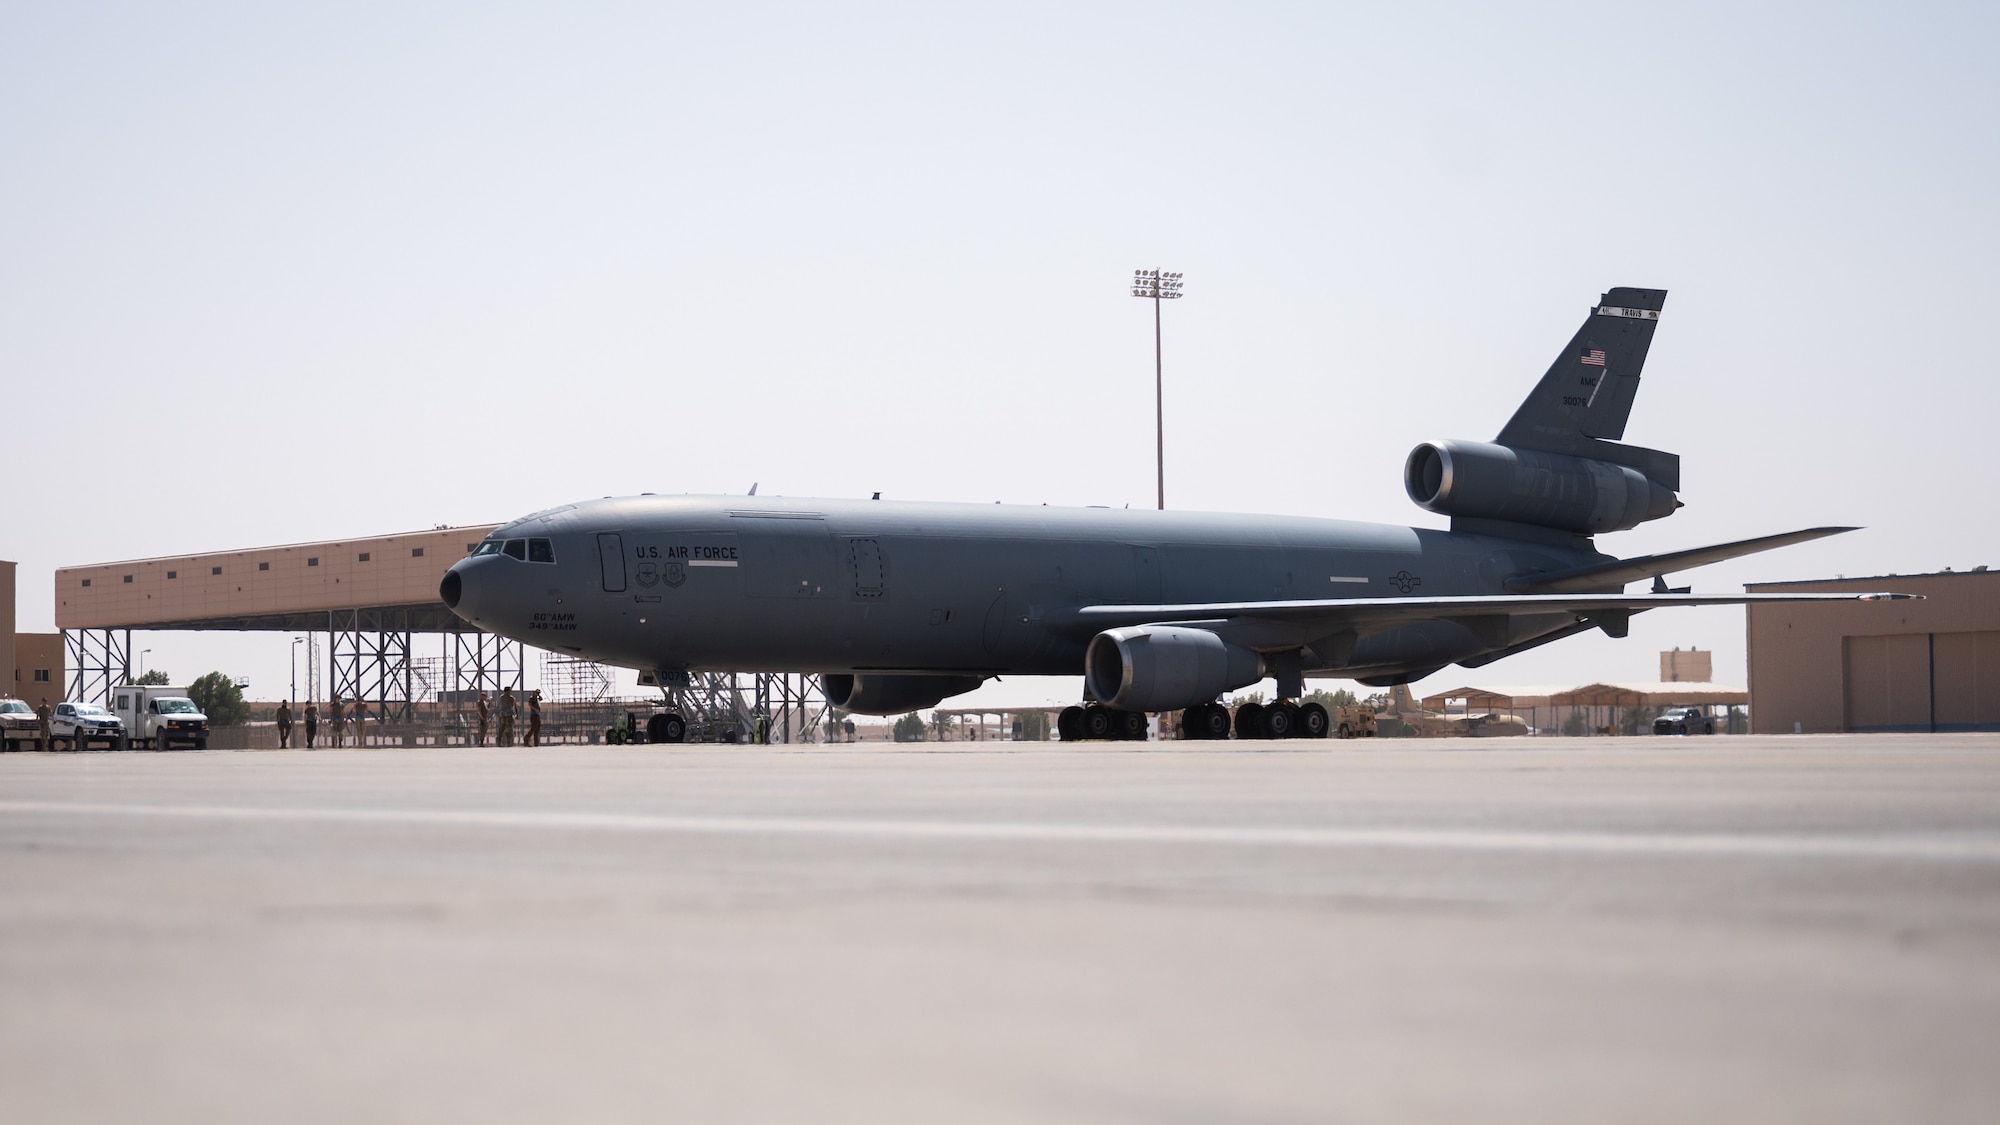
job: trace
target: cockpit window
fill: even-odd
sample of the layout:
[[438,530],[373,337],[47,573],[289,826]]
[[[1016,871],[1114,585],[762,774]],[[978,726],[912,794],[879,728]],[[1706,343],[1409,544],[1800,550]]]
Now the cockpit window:
[[507,539],[502,553],[511,558],[518,560],[526,560],[526,539]]
[[528,547],[528,561],[535,563],[555,563],[551,539],[544,538],[532,538],[527,541]]
[[502,546],[501,541],[489,539],[479,544],[472,554],[473,557],[486,556],[500,553]]

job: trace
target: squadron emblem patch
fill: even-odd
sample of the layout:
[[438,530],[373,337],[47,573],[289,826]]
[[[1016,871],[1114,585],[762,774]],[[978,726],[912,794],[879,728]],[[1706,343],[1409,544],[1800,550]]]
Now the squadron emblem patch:
[[650,588],[659,580],[659,574],[655,564],[650,561],[644,561],[637,565],[634,575],[636,582],[643,587]]

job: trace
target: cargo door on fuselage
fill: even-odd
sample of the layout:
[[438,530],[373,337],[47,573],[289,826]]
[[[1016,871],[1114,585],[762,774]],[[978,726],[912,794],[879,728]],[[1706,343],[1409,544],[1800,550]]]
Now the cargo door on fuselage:
[[621,533],[599,533],[597,537],[598,551],[600,559],[602,589],[608,593],[623,593],[627,587],[625,564]]
[[847,550],[853,583],[852,592],[855,597],[869,600],[884,598],[886,591],[886,567],[878,540],[871,538],[854,538],[847,541]]

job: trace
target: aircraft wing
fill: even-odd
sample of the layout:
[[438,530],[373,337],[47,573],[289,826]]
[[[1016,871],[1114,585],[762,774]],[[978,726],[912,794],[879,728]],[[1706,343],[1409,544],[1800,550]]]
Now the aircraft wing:
[[1580,617],[1621,616],[1654,608],[1772,603],[1921,600],[1921,595],[1877,591],[1872,593],[1592,594],[1494,595],[1226,602],[1143,605],[1094,605],[1042,614],[1047,624],[1087,626],[1092,632],[1125,626],[1250,620],[1310,626],[1330,631],[1352,628],[1370,632],[1428,620],[1501,617],[1522,614],[1574,613]]
[[1516,575],[1504,584],[1513,593],[1562,593],[1583,590],[1595,585],[1628,583],[1860,529],[1853,527],[1821,527],[1681,551],[1619,560],[1581,567]]

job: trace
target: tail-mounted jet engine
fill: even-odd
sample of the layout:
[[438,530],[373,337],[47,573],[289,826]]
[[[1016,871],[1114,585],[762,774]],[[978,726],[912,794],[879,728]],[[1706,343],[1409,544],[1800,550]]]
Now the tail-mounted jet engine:
[[1634,468],[1600,460],[1485,443],[1453,440],[1419,444],[1408,457],[1404,474],[1406,490],[1413,502],[1430,511],[1455,517],[1497,520],[1586,534],[1627,529],[1671,514],[1679,505],[1675,492]]
[[1254,650],[1226,642],[1213,633],[1201,629],[1167,626],[1141,626],[1104,631],[1093,638],[1086,652],[1086,679],[1090,694],[1112,708],[1129,711],[1162,711],[1206,704],[1224,692],[1253,684],[1265,676],[1264,660]]
[[973,691],[984,683],[983,676],[873,674],[828,674],[820,677],[822,687],[830,706],[852,713],[882,716],[894,715],[934,706],[946,698]]

